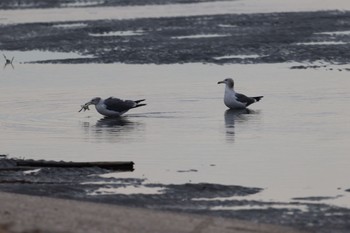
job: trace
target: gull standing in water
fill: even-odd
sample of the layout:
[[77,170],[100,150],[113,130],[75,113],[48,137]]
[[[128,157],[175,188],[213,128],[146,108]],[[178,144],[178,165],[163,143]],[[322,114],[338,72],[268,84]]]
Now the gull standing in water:
[[233,79],[229,78],[228,78],[224,80],[217,83],[220,84],[226,84],[224,98],[224,102],[227,107],[231,109],[243,109],[252,104],[259,101],[263,96],[252,97],[248,97],[242,94],[235,92],[234,87],[234,83]]
[[116,98],[112,97],[106,98],[108,99],[103,99],[99,97],[96,97],[92,99],[92,100],[81,106],[82,107],[80,111],[79,112],[83,110],[89,110],[89,105],[95,105],[96,110],[101,114],[108,117],[118,117],[125,113],[131,109],[147,105],[139,102],[142,102],[146,100],[144,99],[138,100],[132,101],[134,100],[123,100]]

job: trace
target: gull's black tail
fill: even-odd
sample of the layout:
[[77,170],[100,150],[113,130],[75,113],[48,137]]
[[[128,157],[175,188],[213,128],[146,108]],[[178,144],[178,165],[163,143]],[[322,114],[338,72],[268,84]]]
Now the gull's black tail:
[[258,97],[253,97],[251,98],[255,99],[256,102],[260,101],[263,97],[264,96],[256,96]]
[[142,100],[137,100],[133,102],[138,103],[145,101],[147,99],[140,99]]
[[145,101],[145,99],[143,99],[134,101],[136,104],[133,108],[142,107],[140,106],[144,106],[147,104],[138,104],[141,102]]

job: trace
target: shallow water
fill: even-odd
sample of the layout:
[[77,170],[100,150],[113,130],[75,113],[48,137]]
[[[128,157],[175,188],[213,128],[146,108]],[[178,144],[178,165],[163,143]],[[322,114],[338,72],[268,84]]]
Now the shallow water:
[[[105,176],[146,178],[149,183],[169,183],[204,182],[265,188],[263,192],[251,196],[251,199],[285,201],[290,201],[295,197],[322,196],[341,196],[319,202],[349,207],[349,193],[344,190],[349,188],[350,165],[348,136],[350,132],[350,110],[348,106],[350,81],[344,67],[331,65],[327,68],[301,70],[289,69],[294,64],[234,65],[184,64],[166,65],[87,64],[83,65],[21,64],[14,62],[14,69],[7,67],[1,71],[0,102],[0,141],[1,153],[12,156],[41,159],[84,161],[134,161],[136,170],[131,173],[113,173]],[[107,97],[111,96],[134,99],[146,98],[147,106],[129,111],[122,120],[105,120],[94,110],[79,113],[80,106],[95,96]],[[251,106],[250,111],[227,111],[222,99],[224,87],[216,83],[228,77],[234,77],[238,91],[251,95],[265,95],[262,101]]]
[[325,0],[321,1],[309,0],[263,0],[233,0],[231,1],[219,1],[198,3],[182,4],[157,5],[137,6],[109,7],[84,7],[62,8],[40,9],[14,10],[0,10],[0,24],[33,23],[44,22],[78,21],[83,20],[124,19],[147,18],[188,16],[207,15],[234,14],[268,13],[279,12],[298,12],[332,10],[350,10],[350,2],[347,0]]
[[[68,52],[58,52],[44,51],[38,50],[24,51],[20,51],[2,50],[1,53],[5,55],[8,59],[12,59],[13,57],[13,64],[20,63],[36,62],[41,61],[49,59],[47,58],[54,60],[66,59],[85,58],[90,58],[93,56],[86,56],[88,55],[83,56],[77,53],[72,52],[66,53]],[[4,65],[2,69],[5,69]]]

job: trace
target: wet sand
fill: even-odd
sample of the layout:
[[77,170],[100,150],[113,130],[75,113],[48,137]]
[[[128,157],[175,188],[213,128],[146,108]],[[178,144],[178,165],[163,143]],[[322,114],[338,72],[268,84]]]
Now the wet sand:
[[[134,208],[130,208],[112,205],[91,203],[78,201],[48,198],[6,193],[0,193],[1,206],[0,215],[0,233],[13,232],[40,232],[53,233],[58,232],[93,233],[98,232],[103,233],[118,232],[122,233],[137,232],[172,232],[176,233],[187,232],[231,232],[235,233],[252,232],[261,233],[265,232],[274,233],[280,232],[289,233],[301,233],[301,231],[294,230],[290,228],[278,226],[262,224],[223,218],[186,214],[179,214]],[[8,226],[8,230],[2,230],[1,226]]]
[[[143,208],[156,211],[168,211],[175,214],[163,217],[171,219],[178,214],[197,214],[211,218],[221,217],[246,221],[252,224],[256,223],[278,225],[309,231],[330,233],[335,228],[340,232],[347,232],[350,213],[349,209],[311,201],[326,198],[331,199],[335,197],[314,197],[293,199],[288,202],[270,201],[266,202],[253,199],[249,200],[249,196],[263,192],[261,188],[230,185],[224,185],[212,183],[192,183],[178,184],[146,183],[146,179],[124,178],[122,173],[115,173],[115,177],[111,177],[110,171],[98,168],[43,168],[29,171],[1,171],[0,176],[0,189],[5,192],[21,194],[37,196],[33,200],[41,199],[47,200],[47,206],[51,206],[50,199],[54,204],[57,200],[66,199],[78,201],[83,201],[111,206],[124,206],[121,208]],[[0,196],[1,203],[10,203],[15,207],[22,205],[23,201],[10,201]],[[0,167],[9,167],[9,165],[3,158],[0,162]],[[88,218],[91,214],[84,212],[84,218]],[[140,215],[136,214],[130,219],[138,219]],[[97,208],[95,213],[105,212]],[[124,173],[125,177],[132,174]],[[180,171],[186,174],[190,171]],[[19,211],[31,213],[33,211]],[[6,205],[1,205],[2,210]],[[48,208],[43,205],[43,209]],[[66,211],[70,212],[69,207]]]

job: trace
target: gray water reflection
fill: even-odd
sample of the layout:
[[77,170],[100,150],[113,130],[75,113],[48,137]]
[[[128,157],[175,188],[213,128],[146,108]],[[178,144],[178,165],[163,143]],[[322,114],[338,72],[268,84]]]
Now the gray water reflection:
[[258,112],[248,109],[229,109],[225,111],[224,115],[226,131],[226,138],[228,142],[234,142],[235,132],[235,124],[237,123],[239,124],[247,121],[251,118],[247,116],[250,114],[255,114]]
[[113,132],[122,130],[124,126],[128,126],[133,125],[133,122],[132,122],[127,119],[123,117],[113,118],[108,117],[104,117],[104,118],[99,119],[96,124],[96,127],[99,128],[104,128],[111,129]]
[[8,63],[6,62],[3,67],[4,70],[5,68],[6,70],[7,66],[11,66],[13,70],[15,68],[13,64],[12,63]]
[[83,128],[85,133],[90,140],[92,138],[98,141],[105,142],[131,141],[137,140],[142,134],[141,132],[144,131],[144,124],[137,122],[132,121],[125,117],[114,118],[105,117],[100,119],[93,125],[89,122],[83,122]]

